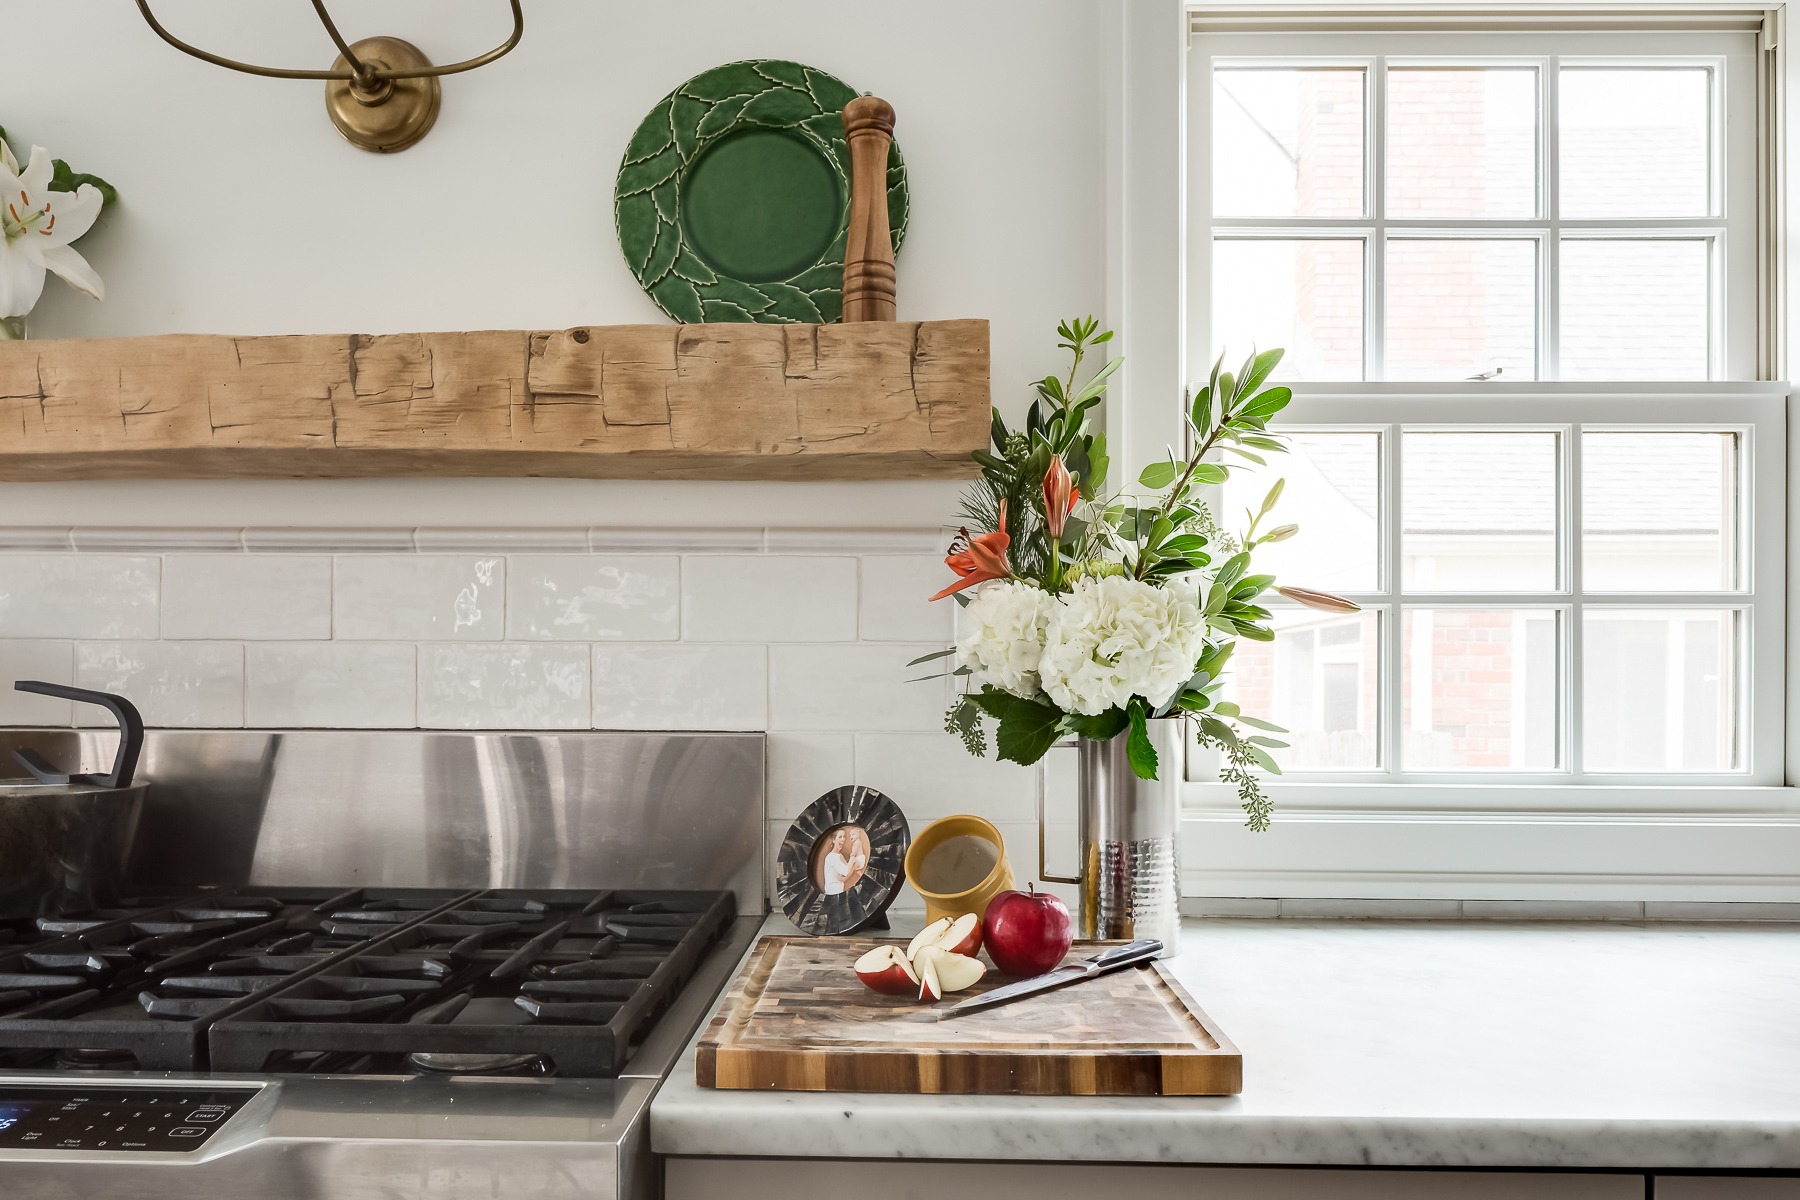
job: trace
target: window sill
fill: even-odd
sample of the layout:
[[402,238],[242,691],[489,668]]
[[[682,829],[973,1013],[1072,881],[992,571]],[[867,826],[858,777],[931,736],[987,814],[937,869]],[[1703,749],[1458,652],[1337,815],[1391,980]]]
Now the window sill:
[[1276,783],[1269,789],[1276,806],[1275,824],[1266,835],[1246,831],[1230,789],[1214,784],[1187,785],[1182,839],[1183,895],[1222,897],[1323,897],[1363,899],[1800,901],[1800,788],[1679,786],[1659,788],[1301,784]]

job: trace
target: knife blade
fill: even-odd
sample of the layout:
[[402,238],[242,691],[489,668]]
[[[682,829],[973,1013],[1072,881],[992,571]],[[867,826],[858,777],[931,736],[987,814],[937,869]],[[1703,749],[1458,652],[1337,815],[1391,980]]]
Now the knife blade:
[[1032,995],[1066,986],[1151,961],[1161,953],[1164,945],[1157,939],[1140,939],[1106,950],[1088,959],[1059,967],[1045,974],[1005,985],[956,1004],[940,1013],[940,1018],[954,1017],[998,1006]]

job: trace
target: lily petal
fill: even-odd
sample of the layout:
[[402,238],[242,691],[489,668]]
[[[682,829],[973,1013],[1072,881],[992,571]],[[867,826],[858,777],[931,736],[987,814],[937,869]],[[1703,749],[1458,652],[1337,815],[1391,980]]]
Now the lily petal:
[[42,226],[25,236],[37,238],[40,248],[62,247],[88,232],[99,216],[105,200],[99,189],[90,184],[82,184],[75,193],[49,192],[40,197],[34,194],[34,202],[42,203],[55,219],[53,224]]
[[45,268],[37,248],[21,245],[23,238],[10,239],[0,236],[0,316],[17,317],[29,314],[39,299],[44,285]]
[[53,161],[48,151],[40,146],[33,146],[29,160],[23,172],[18,174],[19,186],[30,195],[30,203],[35,207],[41,207],[53,176]]
[[19,165],[12,151],[3,138],[0,138],[0,164],[16,178],[19,172]]
[[102,280],[78,251],[68,245],[49,245],[38,248],[44,266],[55,273],[77,290],[97,300],[104,300],[105,290]]

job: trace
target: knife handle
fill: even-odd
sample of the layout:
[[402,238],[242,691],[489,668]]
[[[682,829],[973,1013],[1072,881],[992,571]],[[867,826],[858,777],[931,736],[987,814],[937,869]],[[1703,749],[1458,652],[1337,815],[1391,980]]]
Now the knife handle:
[[1131,942],[1108,949],[1088,960],[1096,973],[1142,960],[1153,958],[1164,948],[1158,939],[1138,939]]

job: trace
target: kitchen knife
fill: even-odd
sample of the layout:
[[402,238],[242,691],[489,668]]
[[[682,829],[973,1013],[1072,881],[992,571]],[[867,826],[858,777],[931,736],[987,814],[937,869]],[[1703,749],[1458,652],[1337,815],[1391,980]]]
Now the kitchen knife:
[[1110,948],[1088,959],[1059,967],[1045,974],[1006,985],[954,1005],[940,1013],[940,1017],[952,1017],[978,1011],[1152,961],[1162,952],[1163,944],[1157,939],[1141,939]]

